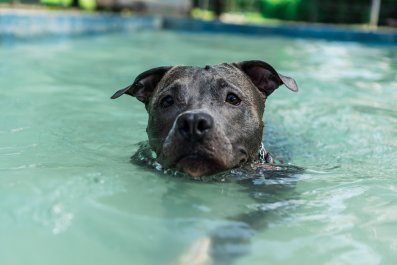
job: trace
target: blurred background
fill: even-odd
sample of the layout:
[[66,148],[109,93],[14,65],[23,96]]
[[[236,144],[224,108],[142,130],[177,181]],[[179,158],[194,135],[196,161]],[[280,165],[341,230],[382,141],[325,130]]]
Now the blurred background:
[[365,26],[371,25],[371,27],[382,26],[397,27],[397,0],[284,0],[0,0],[0,7],[49,8],[54,9],[65,8],[77,10],[100,11],[147,14],[155,14],[173,16],[191,16],[195,18],[208,20],[219,19],[226,22],[243,23],[277,23],[281,21],[317,23],[326,23]]

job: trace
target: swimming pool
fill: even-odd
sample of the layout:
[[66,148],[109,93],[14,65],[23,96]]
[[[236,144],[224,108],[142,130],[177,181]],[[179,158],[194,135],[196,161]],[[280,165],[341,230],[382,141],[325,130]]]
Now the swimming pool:
[[[257,208],[266,213],[265,227],[253,232],[248,253],[236,260],[237,264],[394,264],[397,257],[397,139],[397,47],[366,46],[361,44],[285,38],[181,33],[155,30],[139,30],[128,33],[111,33],[98,36],[82,36],[74,38],[42,40],[37,39],[0,47],[0,264],[171,264],[191,242],[225,225],[234,225],[228,218]],[[146,140],[145,130],[147,117],[143,104],[132,98],[124,96],[115,102],[109,99],[113,92],[131,82],[138,73],[155,66],[178,64],[202,65],[223,62],[231,62],[247,59],[262,59],[274,65],[281,73],[294,77],[300,86],[300,92],[296,94],[282,87],[268,99],[265,115],[266,125],[265,135],[268,148],[275,156],[288,154],[289,163],[305,168],[305,172],[294,175],[294,185],[279,183],[274,188],[288,187],[280,192],[261,191],[259,181],[257,190],[247,190],[235,183],[203,183],[172,177],[131,164],[130,157],[138,148],[137,143]],[[228,252],[239,252],[238,246]]]

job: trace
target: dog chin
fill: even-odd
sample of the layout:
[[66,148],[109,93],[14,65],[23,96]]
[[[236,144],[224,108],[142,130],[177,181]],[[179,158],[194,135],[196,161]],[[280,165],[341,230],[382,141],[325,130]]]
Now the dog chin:
[[214,173],[221,171],[223,167],[217,162],[213,160],[210,160],[206,158],[198,156],[187,156],[182,158],[177,161],[176,166],[177,169],[194,177],[199,177],[213,174]]

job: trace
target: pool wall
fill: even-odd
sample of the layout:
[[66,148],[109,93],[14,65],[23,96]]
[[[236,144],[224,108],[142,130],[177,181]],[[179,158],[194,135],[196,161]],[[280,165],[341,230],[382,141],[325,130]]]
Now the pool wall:
[[19,10],[11,11],[0,11],[0,37],[5,38],[24,38],[50,36],[66,36],[75,35],[96,34],[112,32],[129,31],[145,28],[153,29],[154,28],[161,28],[162,24],[162,20],[160,17],[130,16],[111,15],[95,13],[91,14],[87,13],[69,12],[21,11]]
[[0,38],[2,41],[22,38],[46,36],[64,36],[90,34],[97,34],[110,32],[131,31],[143,28],[154,29],[166,29],[199,33],[204,32],[242,34],[261,36],[274,35],[299,38],[310,38],[337,41],[349,41],[372,44],[389,45],[397,45],[397,31],[368,31],[338,27],[332,26],[299,24],[295,25],[282,25],[272,26],[266,25],[238,24],[234,24],[212,21],[204,21],[184,18],[146,16],[130,16],[112,15],[95,13],[91,14],[85,13],[54,11],[50,12],[42,11],[0,10]]
[[336,41],[351,41],[367,43],[397,45],[397,31],[392,32],[372,31],[365,31],[339,27],[322,25],[279,25],[275,26],[230,24],[218,22],[211,22],[188,19],[166,18],[163,22],[163,27],[168,29],[188,31],[201,32],[233,33],[255,35],[276,35],[289,37],[322,39]]

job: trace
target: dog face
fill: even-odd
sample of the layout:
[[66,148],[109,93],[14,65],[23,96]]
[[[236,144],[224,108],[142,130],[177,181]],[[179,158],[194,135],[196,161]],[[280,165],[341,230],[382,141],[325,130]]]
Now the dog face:
[[263,115],[266,98],[279,86],[284,84],[293,91],[297,91],[298,87],[293,79],[279,74],[269,65],[261,61],[245,61],[245,62],[207,66],[203,68],[190,66],[161,67],[148,70],[137,77],[133,84],[115,93],[112,98],[116,98],[124,94],[128,94],[145,103],[149,116],[147,131],[150,145],[157,155],[158,162],[167,168],[175,168],[194,176],[208,175],[238,166],[254,159],[260,147],[263,129]]

